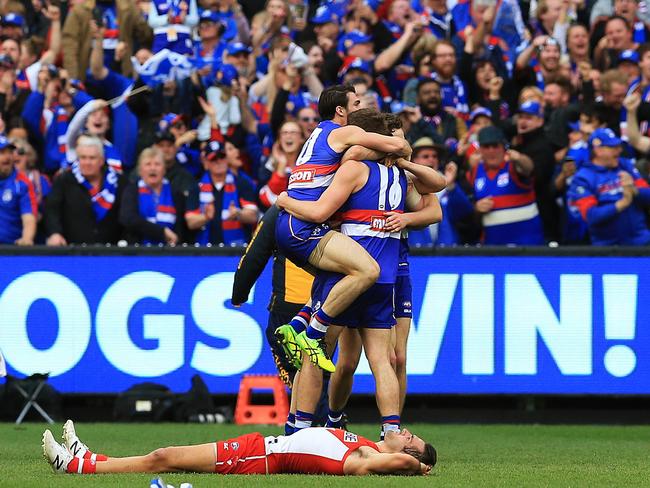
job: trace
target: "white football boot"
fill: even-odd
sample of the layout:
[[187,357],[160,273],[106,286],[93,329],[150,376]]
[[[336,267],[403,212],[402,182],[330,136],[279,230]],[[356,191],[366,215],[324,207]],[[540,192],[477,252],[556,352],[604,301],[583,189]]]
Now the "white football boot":
[[66,448],[73,457],[85,458],[86,453],[90,451],[88,447],[80,440],[76,434],[74,424],[72,420],[67,420],[63,427],[63,433],[62,437]]
[[50,430],[48,429],[43,433],[42,442],[43,454],[55,473],[67,473],[66,469],[68,465],[73,458],[73,455],[69,453],[66,447],[62,444],[58,444],[55,440]]

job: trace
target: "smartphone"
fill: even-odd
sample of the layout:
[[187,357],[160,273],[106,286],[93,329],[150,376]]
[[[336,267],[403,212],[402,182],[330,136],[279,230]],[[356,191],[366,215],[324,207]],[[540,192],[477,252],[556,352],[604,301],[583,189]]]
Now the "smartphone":
[[99,28],[106,26],[104,24],[104,19],[102,10],[99,7],[95,6],[92,11],[92,15],[93,19]]

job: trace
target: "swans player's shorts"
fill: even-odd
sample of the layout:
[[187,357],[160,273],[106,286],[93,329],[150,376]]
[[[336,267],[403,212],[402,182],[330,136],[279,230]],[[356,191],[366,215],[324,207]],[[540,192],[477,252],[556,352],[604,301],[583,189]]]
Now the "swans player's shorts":
[[330,229],[329,225],[325,224],[316,224],[300,220],[284,211],[280,211],[276,223],[276,239],[277,245],[283,254],[298,266],[304,266],[309,263],[309,258],[321,239],[325,236]]

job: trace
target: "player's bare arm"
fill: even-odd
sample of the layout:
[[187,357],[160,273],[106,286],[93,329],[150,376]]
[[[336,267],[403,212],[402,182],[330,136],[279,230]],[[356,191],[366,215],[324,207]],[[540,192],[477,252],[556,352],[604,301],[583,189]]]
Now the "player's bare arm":
[[418,203],[418,209],[408,208],[410,210],[416,210],[401,214],[394,212],[386,212],[387,218],[385,228],[387,232],[395,232],[400,231],[407,227],[414,228],[424,227],[442,221],[443,216],[441,206],[438,197],[433,194],[422,195],[422,197]]
[[381,160],[386,157],[386,153],[379,151],[372,150],[360,145],[354,145],[347,150],[344,154],[341,160],[341,165],[351,160],[359,161],[366,160],[376,161]]
[[443,174],[440,173],[432,168],[411,162],[401,158],[396,161],[397,166],[405,170],[412,180],[415,187],[420,194],[436,193],[442,190],[446,187],[446,180]]
[[422,463],[412,456],[404,453],[378,453],[372,449],[361,447],[347,458],[344,468],[344,474],[349,475],[389,474],[398,475],[423,475],[429,473],[430,468]]
[[350,161],[337,171],[330,185],[317,201],[304,201],[293,199],[284,192],[278,197],[277,205],[295,217],[306,221],[318,223],[324,222],[330,217],[344,204],[351,194],[358,190],[366,182],[368,169],[364,164],[358,161]]
[[328,143],[335,151],[342,152],[355,145],[361,145],[369,149],[383,152],[389,154],[394,154],[409,159],[412,151],[410,146],[406,140],[390,136],[386,136],[375,133],[365,131],[357,126],[350,125],[338,128],[332,131],[328,138]]

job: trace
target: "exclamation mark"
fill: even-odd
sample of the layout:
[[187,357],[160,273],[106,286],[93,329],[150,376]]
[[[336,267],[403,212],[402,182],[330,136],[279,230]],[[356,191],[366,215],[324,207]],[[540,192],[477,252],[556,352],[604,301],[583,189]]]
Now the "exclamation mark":
[[[603,287],[605,339],[610,340],[629,341],[635,339],[637,302],[637,289],[638,275],[616,275],[603,275],[602,279]],[[604,357],[604,365],[608,372],[616,377],[625,377],[632,373],[636,366],[636,353],[627,345],[614,345],[607,350]]]

